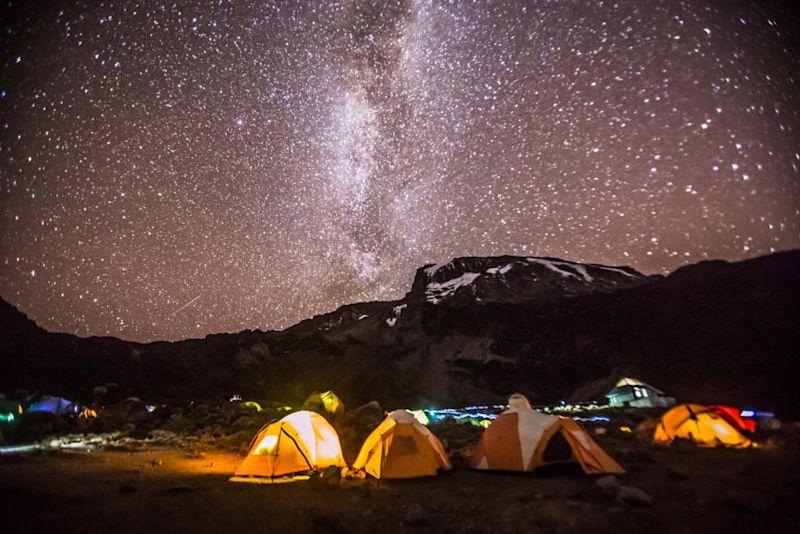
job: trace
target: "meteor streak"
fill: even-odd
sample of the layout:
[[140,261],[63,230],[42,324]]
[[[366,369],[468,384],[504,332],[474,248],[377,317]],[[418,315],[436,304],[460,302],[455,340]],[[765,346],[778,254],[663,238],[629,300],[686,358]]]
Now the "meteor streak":
[[179,308],[170,315],[169,318],[173,317],[178,313],[192,304],[199,299],[202,295],[203,294],[201,294],[192,299],[188,302]]

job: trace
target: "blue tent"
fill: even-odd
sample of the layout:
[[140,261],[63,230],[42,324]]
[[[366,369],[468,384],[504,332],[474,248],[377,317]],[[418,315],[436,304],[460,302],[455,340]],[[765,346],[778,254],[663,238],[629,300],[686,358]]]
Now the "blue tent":
[[76,403],[60,397],[43,397],[43,398],[29,406],[26,411],[27,413],[36,412],[48,412],[57,415],[67,414],[72,415],[78,414],[80,410],[80,406]]

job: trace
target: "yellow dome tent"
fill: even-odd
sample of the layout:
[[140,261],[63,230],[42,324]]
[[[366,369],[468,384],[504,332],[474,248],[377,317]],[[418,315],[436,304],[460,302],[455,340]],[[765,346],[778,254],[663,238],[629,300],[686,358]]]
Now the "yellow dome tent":
[[366,439],[353,465],[353,469],[362,470],[376,478],[410,478],[436,475],[439,469],[450,470],[451,466],[442,444],[430,430],[416,420],[413,414],[405,410],[397,410],[390,413],[384,420]]
[[721,417],[704,406],[695,404],[681,404],[664,413],[655,429],[653,440],[655,444],[669,445],[677,438],[689,439],[699,446],[706,447],[714,447],[721,446],[737,448],[745,448],[751,446],[752,442],[733,427]]
[[471,467],[475,469],[487,470],[532,471],[540,466],[563,462],[577,462],[586,474],[620,474],[625,472],[576,422],[569,418],[547,415],[532,409],[528,400],[520,394],[514,394],[509,399],[509,409],[499,414],[484,432],[472,458]]
[[344,414],[345,410],[345,405],[333,391],[329,390],[321,393],[315,391],[307,398],[303,404],[302,409],[316,412],[324,415],[331,416],[336,419],[340,419]]
[[297,411],[267,425],[259,431],[251,444],[248,454],[230,480],[244,482],[270,483],[306,479],[309,473],[333,466],[345,467],[345,463],[336,431],[321,415],[308,411]]

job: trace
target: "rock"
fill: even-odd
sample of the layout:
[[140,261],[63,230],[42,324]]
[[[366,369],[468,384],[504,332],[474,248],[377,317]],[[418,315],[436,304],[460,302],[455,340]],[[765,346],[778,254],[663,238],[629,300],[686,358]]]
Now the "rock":
[[688,471],[682,468],[675,466],[668,466],[668,473],[671,478],[679,480],[687,480],[689,477]]
[[423,509],[421,505],[415,504],[411,504],[406,509],[403,518],[403,523],[410,525],[419,525],[426,524],[429,519],[428,513]]
[[57,416],[47,412],[33,412],[24,414],[17,429],[17,438],[21,441],[38,441],[49,435],[55,434],[64,430],[67,424],[66,419],[61,419]]
[[615,498],[621,489],[622,485],[619,479],[613,475],[606,475],[595,480],[594,484],[600,488],[605,495],[611,498]]
[[152,436],[149,430],[141,428],[135,428],[128,432],[128,436],[134,439],[141,440],[145,440]]
[[322,471],[318,476],[322,479],[323,485],[329,488],[338,487],[342,478],[341,477],[341,468],[334,466],[329,466]]
[[93,390],[93,395],[95,403],[101,403],[105,400],[108,395],[108,388],[105,386],[96,386]]
[[641,489],[631,486],[622,486],[617,494],[617,500],[622,503],[637,506],[650,506],[652,503],[652,497]]
[[352,426],[357,428],[368,427],[372,428],[381,422],[384,417],[384,413],[380,405],[377,401],[370,401],[370,402],[360,406],[348,412],[343,426]]

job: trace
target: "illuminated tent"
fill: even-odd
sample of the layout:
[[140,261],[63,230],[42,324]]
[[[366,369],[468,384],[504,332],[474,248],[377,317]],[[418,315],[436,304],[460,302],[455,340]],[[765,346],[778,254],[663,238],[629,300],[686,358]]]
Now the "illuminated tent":
[[332,391],[329,390],[321,393],[315,391],[307,398],[303,404],[302,409],[312,411],[339,419],[344,415],[345,405],[337,395]]
[[442,444],[431,431],[414,418],[413,414],[405,410],[397,410],[390,413],[384,420],[366,439],[353,465],[353,469],[360,469],[376,478],[408,478],[437,475],[438,469],[450,470],[451,466]]
[[677,438],[689,439],[701,447],[714,447],[721,446],[739,448],[749,447],[751,442],[719,415],[708,408],[697,404],[681,404],[665,412],[656,426],[653,438],[654,443],[658,444],[669,445]]
[[509,409],[499,414],[484,432],[472,458],[471,467],[477,469],[519,471],[531,471],[544,465],[566,462],[577,462],[587,474],[624,473],[624,469],[618,464],[572,419],[547,415],[532,409],[527,399],[523,395],[515,394],[509,398]]
[[708,409],[718,415],[734,428],[741,432],[746,432],[751,433],[755,432],[756,424],[754,420],[750,419],[746,419],[741,416],[741,411],[735,407],[723,405],[709,405]]
[[345,467],[338,435],[332,426],[319,414],[308,411],[297,411],[267,425],[259,431],[251,444],[248,454],[230,480],[235,481],[269,483],[290,480],[306,479],[310,473],[332,466]]
[[35,412],[47,412],[56,415],[68,414],[69,415],[77,415],[80,411],[80,406],[76,403],[60,397],[42,397],[40,400],[29,405],[26,412],[30,413]]

